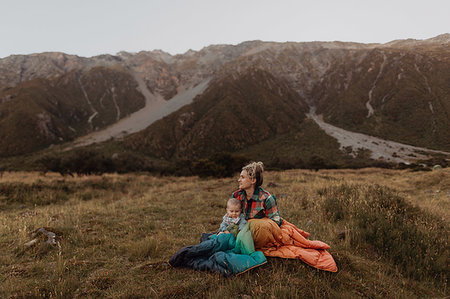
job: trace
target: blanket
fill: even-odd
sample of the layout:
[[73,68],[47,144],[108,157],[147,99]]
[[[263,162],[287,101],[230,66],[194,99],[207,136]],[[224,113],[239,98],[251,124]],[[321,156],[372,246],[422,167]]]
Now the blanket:
[[309,234],[283,219],[283,223],[280,227],[274,222],[267,218],[250,220],[238,234],[236,238],[231,234],[211,235],[199,244],[182,248],[171,257],[169,264],[173,267],[184,267],[220,273],[226,277],[238,275],[267,262],[266,256],[299,259],[311,266],[321,270],[337,272],[337,267],[332,255],[326,250],[331,247],[322,241],[308,240]]
[[227,277],[241,274],[251,269],[266,263],[267,261],[264,255],[261,251],[255,251],[253,239],[247,223],[236,237],[232,234],[228,234],[212,235],[206,240],[196,245],[184,247],[174,254],[168,262],[173,267],[186,267],[201,270],[207,270],[213,272],[218,272]]
[[287,258],[299,259],[311,266],[321,270],[337,272],[337,266],[332,256],[327,250],[331,247],[322,241],[316,241],[308,240],[309,234],[283,219],[281,227],[267,218],[262,219],[253,219],[249,220],[250,230],[252,234],[255,248],[261,250],[265,256]]

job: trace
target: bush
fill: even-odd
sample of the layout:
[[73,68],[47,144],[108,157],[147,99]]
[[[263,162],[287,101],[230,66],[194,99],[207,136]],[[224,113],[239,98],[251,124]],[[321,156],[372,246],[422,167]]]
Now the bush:
[[226,153],[217,153],[206,159],[202,159],[196,160],[191,162],[187,160],[180,160],[176,165],[187,167],[193,175],[197,175],[200,177],[215,177],[219,178],[224,177],[231,177],[243,167],[248,161],[245,157],[239,156],[234,156],[230,154]]
[[153,171],[154,167],[153,163],[148,159],[143,156],[136,153],[125,152],[123,153],[113,155],[112,164],[112,169],[119,173],[125,173],[143,171]]
[[449,162],[447,158],[446,160],[446,156],[445,156],[441,155],[443,156],[438,156],[431,158],[427,160],[419,161],[422,163],[430,167],[432,167],[436,165],[440,165],[441,167],[445,168],[449,166]]
[[73,193],[73,189],[62,183],[57,182],[49,184],[34,183],[30,185],[23,183],[6,183],[0,184],[0,202],[5,202],[8,208],[15,204],[20,204],[32,206],[35,205],[45,205],[67,201],[69,198],[69,194]]
[[62,156],[54,155],[49,155],[42,158],[37,162],[40,166],[40,170],[46,172],[50,171],[59,173],[62,175],[72,175],[75,173],[80,176],[93,174],[100,175],[104,173],[109,173],[116,172],[123,173],[137,171],[151,171],[153,167],[152,163],[144,157],[133,153],[122,153],[118,155],[114,159],[107,157],[102,153],[86,149],[78,149],[72,152],[67,153]]
[[201,159],[192,163],[192,170],[194,174],[198,175],[200,177],[210,177],[208,176],[216,177],[220,177],[224,175],[225,171],[225,167],[220,165],[218,165],[214,162],[208,159]]
[[322,189],[318,192],[324,199],[321,204],[325,213],[334,222],[340,221],[353,228],[351,242],[357,248],[372,247],[382,256],[390,260],[401,269],[403,273],[410,277],[417,279],[427,278],[440,280],[444,283],[447,279],[447,262],[450,258],[447,243],[447,235],[448,229],[444,223],[438,219],[413,206],[389,189],[378,185],[366,187],[358,185],[352,186],[344,185]]

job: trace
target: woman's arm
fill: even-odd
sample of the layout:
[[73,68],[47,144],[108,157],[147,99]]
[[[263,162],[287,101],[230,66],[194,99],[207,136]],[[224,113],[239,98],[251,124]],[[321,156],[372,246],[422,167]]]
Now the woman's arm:
[[265,212],[267,217],[275,222],[280,226],[282,224],[282,220],[278,209],[275,196],[271,194],[264,202],[265,208]]

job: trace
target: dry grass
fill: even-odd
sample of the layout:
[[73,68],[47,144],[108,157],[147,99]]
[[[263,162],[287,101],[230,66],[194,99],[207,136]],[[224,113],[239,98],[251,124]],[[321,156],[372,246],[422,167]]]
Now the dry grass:
[[[385,192],[394,194],[409,204],[418,205],[420,217],[430,217],[432,223],[440,223],[441,227],[429,226],[431,232],[448,231],[450,192],[450,169],[432,172],[415,172],[373,169],[357,170],[331,170],[315,172],[296,170],[266,173],[265,185],[272,182],[278,185],[265,188],[275,194],[283,217],[312,234],[311,238],[325,241],[331,245],[331,252],[338,263],[339,273],[329,273],[316,270],[297,260],[269,259],[267,264],[246,273],[233,280],[223,278],[216,274],[168,267],[165,262],[181,247],[198,243],[201,232],[216,231],[223,215],[227,198],[236,187],[236,178],[201,180],[195,177],[158,177],[142,174],[112,175],[66,178],[53,174],[41,175],[37,173],[4,173],[0,181],[0,187],[8,188],[10,196],[19,190],[13,186],[35,186],[30,196],[35,196],[35,200],[16,203],[0,194],[0,298],[15,297],[209,297],[213,298],[234,297],[327,297],[338,298],[379,297],[448,297],[446,276],[438,278],[427,274],[420,278],[413,277],[389,256],[378,250],[371,242],[361,238],[358,229],[348,215],[337,220],[327,211],[326,202],[334,204],[332,198],[342,186],[351,186],[350,191],[366,197],[365,191],[377,185]],[[40,226],[53,229],[59,236],[56,247],[40,242],[34,248],[26,248],[23,244],[29,241],[31,233]],[[54,201],[55,193],[65,190],[66,196]],[[448,261],[448,249],[440,255]],[[444,233],[441,239],[448,244],[448,236]],[[64,185],[66,189],[54,188],[55,184]],[[42,204],[36,203],[37,198],[43,200]]]

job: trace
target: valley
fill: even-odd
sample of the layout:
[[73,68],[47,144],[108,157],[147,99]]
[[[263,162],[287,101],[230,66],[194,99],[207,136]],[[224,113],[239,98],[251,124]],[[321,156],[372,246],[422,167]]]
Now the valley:
[[323,121],[323,116],[315,114],[313,107],[307,115],[312,119],[330,136],[334,138],[339,142],[341,150],[346,151],[351,155],[355,156],[358,152],[358,150],[368,150],[372,159],[377,160],[381,159],[382,160],[408,164],[427,159],[433,154],[440,154],[450,156],[450,152],[439,151],[413,146],[391,141],[360,133],[352,132],[332,125]]

